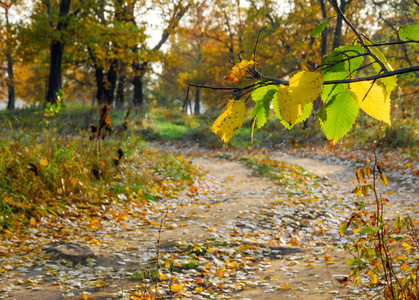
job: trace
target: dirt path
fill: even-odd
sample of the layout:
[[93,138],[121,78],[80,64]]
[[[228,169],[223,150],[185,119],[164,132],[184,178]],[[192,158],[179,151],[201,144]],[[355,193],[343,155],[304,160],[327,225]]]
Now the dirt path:
[[[338,295],[344,297],[361,293],[358,289],[345,288],[334,279],[340,275],[349,273],[349,269],[344,262],[350,257],[343,252],[328,248],[321,242],[316,246],[308,248],[301,244],[297,244],[293,247],[284,240],[272,246],[272,237],[269,233],[254,241],[259,244],[277,251],[274,255],[267,255],[268,260],[268,267],[262,267],[253,274],[252,281],[256,284],[252,288],[232,294],[233,298],[244,299],[277,299],[290,297],[300,299],[321,299],[332,298]],[[219,235],[226,239],[232,239],[229,235],[238,226],[248,227],[255,232],[266,232],[266,228],[271,231],[273,227],[267,227],[260,220],[262,216],[267,215],[267,208],[273,208],[278,209],[278,200],[283,197],[282,187],[267,179],[257,176],[242,164],[238,162],[212,160],[197,158],[193,161],[222,182],[223,199],[215,205],[203,208],[193,209],[197,222],[181,232],[175,230],[164,234],[168,239],[177,239],[180,233],[187,232],[187,239],[207,238],[213,235]],[[348,168],[323,164],[313,160],[288,158],[283,161],[302,166],[319,176],[332,176],[337,173],[349,177]],[[178,210],[176,214],[180,216],[190,214],[191,208]],[[308,227],[313,224],[308,219],[303,219]],[[213,229],[210,234],[204,229],[208,226]],[[204,225],[200,216],[206,216]],[[300,208],[292,213],[300,214]],[[290,232],[295,232],[294,228],[287,228]],[[348,177],[347,185],[351,183]],[[340,217],[332,216],[337,219]]]
[[[355,208],[355,199],[351,192],[355,184],[351,168],[324,163],[311,159],[300,159],[281,154],[277,158],[291,164],[297,164],[319,177],[307,176],[307,181],[281,185],[269,179],[261,177],[240,162],[223,160],[207,155],[192,155],[191,160],[202,169],[207,171],[207,175],[195,183],[194,187],[177,198],[154,204],[147,219],[133,212],[123,223],[110,221],[95,233],[96,242],[88,242],[98,256],[92,266],[71,266],[61,262],[43,262],[41,253],[29,253],[15,259],[23,261],[36,256],[40,266],[24,268],[24,265],[0,281],[0,299],[80,299],[83,292],[91,299],[116,299],[118,293],[132,296],[138,284],[127,279],[131,274],[155,261],[157,240],[160,239],[159,260],[171,260],[180,267],[170,273],[162,267],[162,277],[176,277],[172,284],[182,283],[183,298],[194,299],[232,298],[241,299],[280,299],[284,298],[307,299],[361,299],[362,290],[349,284],[346,288],[337,281],[350,271],[344,262],[350,257],[338,248],[348,242],[338,236],[338,227]],[[418,195],[411,193],[408,189],[394,185],[390,187],[398,191],[403,199],[395,203],[393,213],[405,211],[416,212]],[[163,281],[160,288],[162,293],[169,297],[171,286]],[[162,218],[164,224],[159,233]]]

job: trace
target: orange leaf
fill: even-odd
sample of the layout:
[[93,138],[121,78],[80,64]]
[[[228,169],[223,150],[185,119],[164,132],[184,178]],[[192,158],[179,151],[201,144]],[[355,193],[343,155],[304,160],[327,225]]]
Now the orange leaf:
[[123,220],[127,218],[127,216],[122,213],[119,213],[116,218],[118,220]]
[[291,289],[291,286],[289,285],[281,285],[280,284],[279,289]]
[[237,64],[232,68],[230,72],[227,76],[227,79],[234,83],[236,83],[244,76],[246,72],[248,67],[251,67],[256,63],[252,60],[248,61],[246,60],[242,60],[241,62]]

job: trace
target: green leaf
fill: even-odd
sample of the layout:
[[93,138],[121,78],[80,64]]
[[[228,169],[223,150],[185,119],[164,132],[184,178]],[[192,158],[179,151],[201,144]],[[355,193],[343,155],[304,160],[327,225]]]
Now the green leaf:
[[342,223],[339,227],[339,234],[342,235],[343,235],[347,228],[347,223]]
[[335,143],[341,138],[349,131],[353,124],[356,119],[359,112],[359,106],[355,99],[355,95],[350,91],[345,91],[336,95],[333,103],[329,105],[326,109],[327,118],[325,122],[321,126],[324,133],[327,138]]
[[324,59],[323,63],[323,73],[334,72],[340,72],[344,71],[350,74],[357,70],[360,66],[364,60],[364,56],[357,56],[364,53],[365,51],[362,46],[352,45],[342,46],[335,49]]
[[272,85],[269,85],[258,88],[252,92],[252,99],[256,102],[252,114],[252,118],[255,118],[256,123],[254,124],[259,129],[265,125],[268,119],[269,115],[270,108],[270,104],[272,100],[278,98],[273,96],[277,93],[278,87]]
[[[386,89],[388,95],[389,97],[391,93],[397,86],[397,78],[396,76],[392,76],[390,77],[382,78],[378,80]],[[380,50],[376,47],[369,47],[370,50],[385,67],[390,71],[394,70],[387,60]],[[374,68],[377,73],[381,73],[382,72],[382,68],[381,67],[375,59],[371,56],[369,56],[369,58]],[[371,45],[372,43],[368,41],[364,41],[366,45]]]
[[409,40],[419,41],[419,23],[414,24],[409,26],[401,26],[398,33],[399,33],[399,37],[404,41],[411,41]]
[[[322,99],[324,104],[327,104],[335,95],[340,93],[346,90],[348,90],[348,84],[326,84],[328,85],[323,85],[323,90],[321,96]],[[345,79],[349,78],[349,72],[341,71],[343,72],[338,72],[328,73],[324,74],[324,79],[325,81],[338,80]]]
[[324,104],[319,111],[317,115],[319,120],[321,124],[325,122],[327,118],[326,107]]
[[377,231],[374,227],[370,226],[366,226],[364,229],[363,227],[363,231],[368,234],[375,234]]
[[356,264],[357,263],[353,260],[347,260],[346,263],[348,266],[355,266]]
[[313,29],[311,35],[315,38],[319,37],[325,28],[327,24],[330,19],[330,17],[328,17],[325,19],[318,25]]
[[397,86],[397,78],[396,76],[392,76],[390,77],[382,78],[377,81],[380,82],[385,87],[387,95],[390,97],[391,93]]
[[265,100],[257,101],[255,104],[252,114],[252,118],[256,118],[256,127],[259,129],[265,125],[267,121],[269,116],[270,104],[271,99],[270,96],[271,93],[267,93],[265,98],[263,99]]
[[265,86],[261,86],[256,88],[251,94],[253,101],[257,102],[265,99],[265,97],[270,97],[270,99],[271,101],[274,94],[278,89],[278,87],[274,85],[267,85]]
[[[392,67],[387,60],[380,50],[376,47],[368,47],[372,54],[374,54],[377,58],[388,70],[388,71],[392,71],[393,69]],[[373,66],[377,73],[378,73],[382,72],[381,67],[375,59],[371,56],[369,56],[370,60],[373,64]],[[365,44],[368,45],[372,45],[372,43],[368,41],[365,41]]]
[[394,223],[394,227],[397,229],[401,229],[402,227],[402,218],[403,218],[402,216],[398,216],[395,220]]

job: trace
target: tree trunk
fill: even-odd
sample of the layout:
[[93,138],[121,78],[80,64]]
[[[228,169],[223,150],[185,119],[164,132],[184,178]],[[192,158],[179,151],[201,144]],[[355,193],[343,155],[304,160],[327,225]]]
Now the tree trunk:
[[3,7],[5,11],[6,25],[6,49],[7,71],[8,78],[7,82],[8,94],[8,99],[7,110],[11,110],[15,109],[15,95],[14,82],[13,65],[13,61],[12,57],[11,48],[9,41],[11,34],[11,30],[9,20],[9,10],[13,3],[8,4],[10,5],[2,4],[4,5]]
[[[320,53],[322,57],[326,55],[327,51],[327,30],[323,30],[322,34],[321,35],[321,53]],[[321,8],[322,16],[323,20],[327,18],[327,13],[325,4],[325,0],[319,0]]]
[[133,68],[135,73],[134,80],[133,78],[134,94],[133,105],[136,106],[140,106],[142,105],[144,101],[143,86],[143,81],[144,73],[146,69],[148,64],[147,62],[144,62],[140,64],[138,63],[134,64]]
[[[334,34],[333,46],[333,50],[334,49],[342,45],[342,34],[343,20],[342,18],[339,14],[337,17],[337,21]],[[352,0],[341,0],[339,7],[339,9],[343,12],[341,13],[345,13],[347,7]],[[335,0],[333,4],[335,7],[336,10],[338,5],[336,1]]]
[[[47,97],[46,101],[52,103],[56,103],[57,99],[57,94],[62,87],[62,61],[64,49],[64,43],[59,39],[53,39],[51,43],[50,52],[50,71],[49,75]],[[59,32],[65,30],[68,24],[67,18],[69,14],[71,0],[61,0],[60,4],[59,19],[57,26],[58,27],[54,30]]]
[[13,62],[12,57],[10,51],[8,51],[6,57],[7,55],[7,68],[8,80],[7,84],[8,90],[8,99],[7,110],[11,110],[15,109],[15,96],[14,81],[13,66]]
[[95,70],[96,83],[97,87],[96,96],[97,102],[99,106],[103,105],[105,103],[104,90],[104,72],[102,67],[97,67],[96,65]]
[[64,48],[64,44],[59,41],[53,41],[51,47],[51,51],[50,70],[48,84],[47,98],[47,102],[56,103],[57,99],[57,95],[59,91],[62,87],[62,59]]
[[[138,106],[142,105],[144,101],[143,88],[143,78],[147,69],[148,65],[147,60],[142,62],[138,62],[133,64],[133,68],[135,73],[132,83],[134,86],[134,94],[133,105]],[[164,30],[160,40],[157,44],[153,49],[153,51],[159,51],[163,45],[168,39],[170,34],[177,26],[179,22],[191,5],[192,3],[190,0],[186,6],[182,6],[180,1],[176,6],[175,11],[172,16],[171,20],[169,22],[168,27]],[[137,25],[134,18],[129,20],[135,25]],[[134,46],[133,51],[135,52],[139,49]]]
[[133,105],[136,106],[140,106],[142,105],[144,101],[143,88],[142,76],[135,76],[133,80],[134,90],[134,94]]
[[115,89],[116,89],[117,73],[117,60],[113,60],[110,67],[109,71],[107,72],[105,88],[104,90],[105,100],[108,105],[112,105],[114,101]]
[[194,116],[195,114],[196,116],[200,115],[200,90],[201,89],[197,88],[195,94],[194,112]]
[[[123,67],[119,69],[120,76],[119,77],[116,94],[116,106],[119,107],[123,107],[124,105],[125,99],[124,94],[124,90],[127,77],[125,71],[125,66],[123,66]],[[120,62],[121,64],[125,64],[121,61]]]

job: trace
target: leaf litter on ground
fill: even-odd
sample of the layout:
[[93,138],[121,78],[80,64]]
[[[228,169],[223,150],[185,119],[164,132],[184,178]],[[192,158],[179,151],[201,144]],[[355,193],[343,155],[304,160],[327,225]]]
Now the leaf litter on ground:
[[[331,281],[325,280],[312,290],[293,284],[300,273],[293,266],[304,266],[307,270],[314,269],[319,265],[334,265],[334,253],[339,253],[346,240],[338,236],[339,225],[355,208],[355,198],[350,193],[351,183],[340,185],[332,185],[325,179],[308,173],[302,169],[261,155],[236,158],[242,161],[229,165],[214,155],[190,153],[189,158],[209,169],[218,166],[218,173],[209,172],[203,177],[196,177],[188,188],[170,197],[161,196],[161,201],[132,201],[128,192],[118,195],[117,199],[111,199],[106,207],[98,207],[88,214],[82,213],[53,218],[45,218],[35,224],[26,232],[12,232],[3,234],[0,249],[0,288],[6,298],[26,289],[39,294],[47,284],[56,285],[59,294],[66,298],[88,297],[93,299],[99,291],[105,291],[108,298],[145,299],[156,293],[161,298],[224,299],[252,288],[263,288],[266,293],[284,292],[291,296],[304,293],[355,294],[360,294],[359,289],[350,285],[344,290],[336,288]],[[68,260],[52,260],[50,255],[41,250],[41,245],[58,240],[71,241],[90,246],[98,255],[84,265],[74,265]],[[289,279],[277,285],[271,284],[272,278],[258,278],[257,274],[270,268],[272,261],[277,261],[281,266],[279,271]],[[156,268],[159,280],[155,280],[149,274],[136,282],[147,268]],[[270,177],[277,184],[268,183],[256,176],[261,173]],[[240,168],[233,172],[240,162],[246,162],[250,169]],[[156,241],[161,238],[161,243],[156,254]],[[243,177],[241,182],[236,180],[240,173]]]

